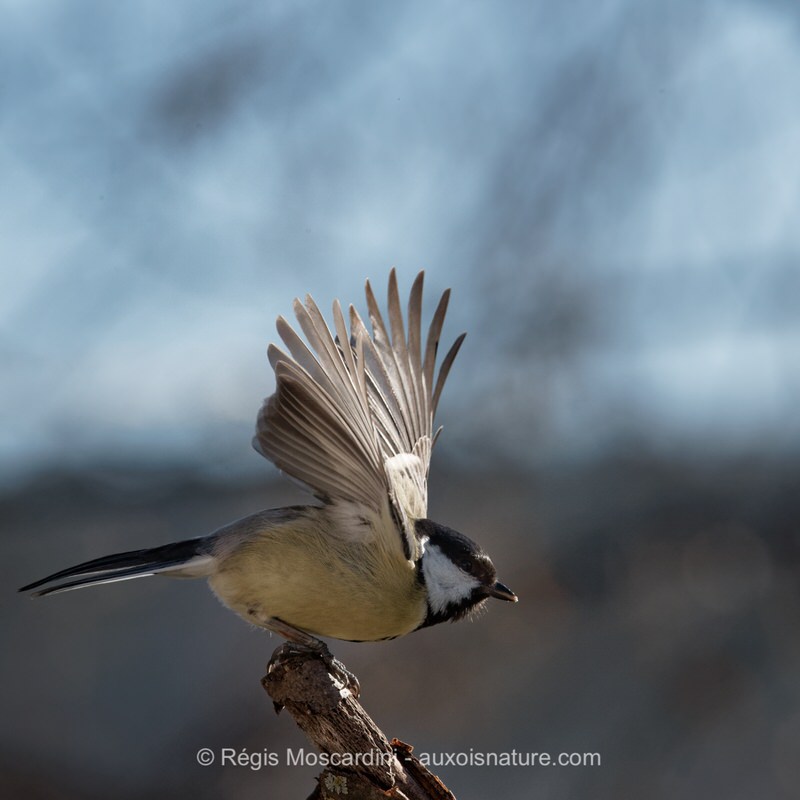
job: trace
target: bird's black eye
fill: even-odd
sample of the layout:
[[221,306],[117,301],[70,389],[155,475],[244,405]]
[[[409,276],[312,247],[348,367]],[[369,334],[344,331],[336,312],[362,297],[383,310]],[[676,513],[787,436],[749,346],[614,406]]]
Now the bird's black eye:
[[459,568],[465,572],[470,573],[472,569],[473,563],[471,559],[466,559],[466,558],[459,561],[458,564]]

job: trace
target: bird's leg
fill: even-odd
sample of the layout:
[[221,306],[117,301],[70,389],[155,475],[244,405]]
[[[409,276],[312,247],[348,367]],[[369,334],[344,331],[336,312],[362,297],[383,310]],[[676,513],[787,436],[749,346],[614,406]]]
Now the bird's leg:
[[360,694],[360,685],[356,676],[345,667],[343,663],[334,657],[325,642],[300,629],[293,626],[276,617],[268,616],[254,609],[249,611],[249,617],[256,624],[285,638],[294,648],[315,654],[324,662],[331,675],[353,694],[356,699]]

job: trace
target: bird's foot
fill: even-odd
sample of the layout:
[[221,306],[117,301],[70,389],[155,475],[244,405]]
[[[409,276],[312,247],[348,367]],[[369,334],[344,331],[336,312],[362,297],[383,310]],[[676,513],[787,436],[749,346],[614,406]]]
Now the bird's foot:
[[325,642],[313,636],[278,619],[273,617],[263,626],[287,639],[287,643],[276,651],[269,663],[270,668],[276,663],[293,655],[302,655],[311,654],[319,658],[325,665],[332,678],[357,699],[360,694],[360,685],[356,676],[346,668],[342,662],[333,656]]
[[360,684],[356,676],[346,668],[344,664],[331,653],[327,646],[323,644],[324,650],[318,654],[328,669],[330,675],[339,683],[341,683],[343,688],[348,690],[355,699],[358,699],[360,695]]

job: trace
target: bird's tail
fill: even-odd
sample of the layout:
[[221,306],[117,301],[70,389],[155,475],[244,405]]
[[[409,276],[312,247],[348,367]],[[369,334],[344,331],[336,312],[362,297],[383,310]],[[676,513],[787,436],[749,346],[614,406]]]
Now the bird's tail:
[[[34,596],[42,596],[94,585],[109,583],[158,574],[165,574],[177,577],[200,577],[212,574],[215,559],[211,552],[208,538],[198,538],[152,548],[132,551],[101,557],[55,573],[45,578],[20,588],[20,592],[33,591]],[[53,586],[40,589],[44,585],[56,582]]]

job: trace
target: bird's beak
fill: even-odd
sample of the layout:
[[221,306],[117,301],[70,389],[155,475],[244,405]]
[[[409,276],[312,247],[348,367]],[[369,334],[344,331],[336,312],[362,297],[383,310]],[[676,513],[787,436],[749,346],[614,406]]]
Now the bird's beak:
[[489,591],[489,595],[498,599],[511,602],[518,602],[518,597],[510,589],[500,582],[496,582],[493,587]]

